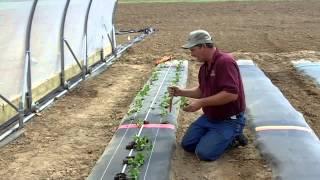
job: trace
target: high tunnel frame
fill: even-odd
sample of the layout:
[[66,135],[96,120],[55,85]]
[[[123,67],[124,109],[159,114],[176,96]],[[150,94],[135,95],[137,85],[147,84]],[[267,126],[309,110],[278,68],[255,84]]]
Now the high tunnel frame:
[[[42,110],[44,105],[50,103],[55,96],[60,96],[80,82],[88,77],[92,73],[101,67],[108,64],[118,57],[126,49],[135,43],[140,41],[147,35],[152,33],[154,29],[149,29],[127,44],[118,46],[116,45],[115,32],[115,25],[114,27],[116,9],[118,1],[116,0],[107,1],[101,0],[82,0],[78,1],[64,0],[59,0],[55,2],[51,2],[46,0],[26,0],[22,2],[31,6],[25,32],[24,54],[22,74],[22,79],[20,79],[19,92],[16,96],[8,96],[0,90],[0,103],[10,109],[14,112],[12,116],[0,122],[0,135],[18,123],[18,129],[22,128],[26,120],[32,113]],[[39,41],[38,39],[34,40],[31,38],[34,34],[33,30],[40,27],[44,24],[35,24],[37,20],[44,17],[39,17],[39,14],[42,15],[46,13],[43,9],[51,5],[59,5],[62,10],[59,28],[59,42],[57,46],[59,46],[57,54],[60,56],[55,59],[59,60],[58,85],[36,98],[33,94],[35,86],[33,80],[33,56],[34,50],[31,43]],[[78,45],[83,51],[81,53],[69,39],[66,35],[66,31],[67,21],[76,17],[79,14],[72,14],[71,11],[78,11],[77,4],[85,8],[84,15],[84,22],[82,28],[82,36],[77,39]],[[20,6],[19,2],[15,2],[8,0],[0,3],[10,6]],[[73,67],[73,74],[67,77],[67,70],[66,63]],[[4,8],[0,8],[0,20],[1,18],[1,11]],[[7,61],[4,59],[0,59],[0,62]],[[106,9],[110,11],[103,13]],[[42,14],[38,12],[43,11]]]

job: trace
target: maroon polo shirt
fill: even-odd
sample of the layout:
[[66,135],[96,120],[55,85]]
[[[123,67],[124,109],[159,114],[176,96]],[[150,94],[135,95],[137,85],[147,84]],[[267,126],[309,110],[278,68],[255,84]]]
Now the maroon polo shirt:
[[200,89],[202,94],[202,98],[208,97],[216,94],[223,91],[238,95],[238,100],[223,105],[215,106],[211,106],[203,107],[202,109],[205,115],[209,116],[209,119],[222,120],[245,111],[245,97],[240,73],[239,68],[237,64],[232,55],[222,52],[217,49],[213,56],[213,61],[210,63],[204,63],[200,68],[198,77],[199,81]]

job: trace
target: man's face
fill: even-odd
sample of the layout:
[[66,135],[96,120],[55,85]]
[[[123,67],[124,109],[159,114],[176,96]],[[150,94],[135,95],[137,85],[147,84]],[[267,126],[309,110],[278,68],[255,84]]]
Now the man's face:
[[198,61],[202,62],[204,61],[203,54],[203,48],[201,47],[195,46],[191,48],[190,47],[191,56],[196,58]]

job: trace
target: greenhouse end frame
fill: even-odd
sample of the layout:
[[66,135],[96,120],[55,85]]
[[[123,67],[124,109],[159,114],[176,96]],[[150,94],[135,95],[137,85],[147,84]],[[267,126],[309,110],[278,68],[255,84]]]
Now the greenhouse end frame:
[[[118,1],[112,0],[107,2],[102,0],[82,0],[78,1],[64,0],[60,0],[53,2],[49,2],[34,0],[25,0],[27,1],[16,3],[8,1],[0,2],[9,8],[4,9],[9,12],[9,16],[18,16],[12,18],[22,18],[15,14],[10,14],[11,7],[23,9],[25,7],[29,7],[27,23],[26,22],[25,33],[20,40],[24,42],[24,58],[10,57],[14,61],[19,61],[17,68],[22,75],[22,79],[18,79],[19,85],[15,84],[11,86],[0,88],[0,103],[6,111],[0,112],[0,142],[12,133],[22,128],[27,121],[33,117],[35,113],[42,110],[56,99],[62,96],[80,82],[86,79],[91,75],[95,75],[101,72],[119,57],[128,48],[154,32],[154,28],[148,28],[126,44],[116,46],[115,29],[115,14]],[[58,21],[54,16],[56,22],[60,22],[56,31],[53,27],[52,34],[44,32],[37,32],[39,28],[52,30],[49,27],[43,27],[50,24],[44,17],[45,13],[55,10],[57,8],[61,8],[60,17]],[[53,39],[52,35],[59,38],[55,39],[56,45],[47,47],[50,50],[58,47],[56,51],[52,51],[50,56],[42,52],[42,45],[51,45],[47,37]],[[59,67],[58,70],[39,80],[37,75],[42,72],[48,70],[42,68],[46,66]],[[12,60],[4,58],[0,56],[0,62]],[[44,90],[40,88],[40,85],[51,87]],[[19,87],[20,90],[11,90],[10,87]],[[12,72],[8,72],[12,69],[6,69],[9,77]],[[81,14],[82,18],[78,18],[77,12]],[[13,26],[19,24],[8,24],[8,27]],[[0,79],[0,81],[6,83],[5,79]],[[4,48],[11,48],[9,44]],[[8,49],[0,49],[5,51]],[[69,24],[73,22],[76,24]]]

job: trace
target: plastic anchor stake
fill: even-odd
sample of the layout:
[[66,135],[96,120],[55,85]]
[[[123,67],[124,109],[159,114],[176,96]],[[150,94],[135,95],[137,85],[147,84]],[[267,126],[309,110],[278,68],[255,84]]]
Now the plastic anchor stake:
[[126,144],[126,149],[129,150],[134,149],[135,148],[136,142],[133,141],[131,142],[127,145]]
[[126,159],[123,160],[123,165],[126,164],[128,165],[129,163],[129,159],[134,159],[136,157],[132,156],[127,156]]
[[128,180],[128,178],[126,174],[124,173],[117,173],[114,178],[114,180]]

